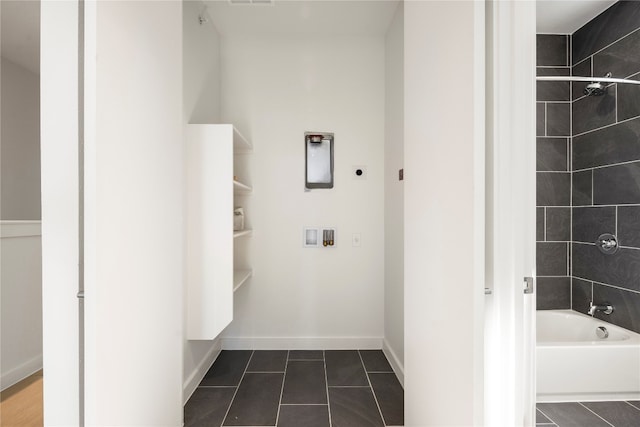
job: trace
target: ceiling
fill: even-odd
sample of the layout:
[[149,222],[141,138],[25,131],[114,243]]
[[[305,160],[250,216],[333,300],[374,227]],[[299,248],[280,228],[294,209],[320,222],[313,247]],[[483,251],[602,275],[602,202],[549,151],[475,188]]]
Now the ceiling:
[[538,0],[536,5],[537,27],[537,33],[548,34],[571,34],[616,2],[616,0]]
[[339,35],[384,35],[388,28],[398,6],[400,0],[314,0],[310,1],[276,0],[268,4],[247,3],[243,4],[231,3],[227,0],[205,0],[208,13],[217,30],[223,35],[304,35],[316,34]]
[[[254,0],[253,4],[232,4],[227,0],[206,0],[205,4],[210,18],[220,33],[224,35],[286,35],[321,34],[384,35],[395,13],[399,0],[315,0],[311,1],[275,0],[269,4],[257,4],[260,0]],[[1,52],[2,56],[34,72],[39,74],[40,2],[36,0],[0,0],[1,16]],[[537,33],[570,34],[613,4],[616,0],[537,0]]]
[[0,24],[1,32],[0,41],[1,56],[39,75],[40,53],[40,2],[35,0],[0,0],[0,8],[1,20]]

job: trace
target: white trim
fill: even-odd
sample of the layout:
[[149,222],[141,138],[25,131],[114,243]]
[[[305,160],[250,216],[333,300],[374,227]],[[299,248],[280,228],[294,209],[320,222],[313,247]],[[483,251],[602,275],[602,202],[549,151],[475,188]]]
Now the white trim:
[[540,403],[567,402],[586,402],[609,401],[619,401],[640,400],[640,393],[583,393],[581,394],[547,394],[537,395],[537,402]]
[[0,238],[9,238],[22,237],[37,236],[41,235],[41,220],[2,220],[0,223]]
[[222,344],[220,339],[216,339],[213,343],[212,347],[203,359],[194,369],[188,377],[183,381],[183,405],[186,404],[204,377],[219,355],[222,349]]
[[43,362],[42,354],[40,354],[2,374],[0,379],[1,389],[3,391],[37,372],[42,369],[42,360]]
[[316,350],[320,349],[327,350],[349,350],[353,349],[374,350],[382,348],[383,341],[383,337],[222,337],[222,349],[227,350]]
[[383,345],[382,350],[390,364],[395,374],[404,389],[404,367],[402,361],[400,361],[396,354],[390,346],[387,340],[383,340]]

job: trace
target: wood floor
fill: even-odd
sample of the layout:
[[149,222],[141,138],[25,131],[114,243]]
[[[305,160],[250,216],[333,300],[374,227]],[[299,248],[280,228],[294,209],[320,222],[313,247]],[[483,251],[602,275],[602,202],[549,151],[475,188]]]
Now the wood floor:
[[0,400],[0,427],[39,427],[43,426],[43,395],[42,386],[43,380],[42,371],[40,371],[2,392]]

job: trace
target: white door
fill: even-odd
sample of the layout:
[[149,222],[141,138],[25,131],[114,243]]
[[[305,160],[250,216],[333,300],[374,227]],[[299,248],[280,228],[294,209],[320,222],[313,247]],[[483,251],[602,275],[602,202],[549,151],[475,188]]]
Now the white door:
[[[535,1],[488,1],[487,6],[487,232],[486,258],[487,290],[485,318],[485,424],[490,427],[507,425],[528,426],[535,424],[535,298],[533,281],[535,277],[535,23]],[[529,289],[525,292],[527,281]]]

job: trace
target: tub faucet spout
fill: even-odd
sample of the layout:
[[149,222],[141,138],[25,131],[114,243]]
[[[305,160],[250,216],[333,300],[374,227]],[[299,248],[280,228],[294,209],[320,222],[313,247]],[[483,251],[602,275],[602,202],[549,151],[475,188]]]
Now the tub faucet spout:
[[614,309],[612,305],[608,303],[606,303],[598,305],[594,305],[593,301],[591,301],[590,304],[589,311],[588,309],[588,314],[592,316],[597,312],[601,312],[608,315],[612,313]]

